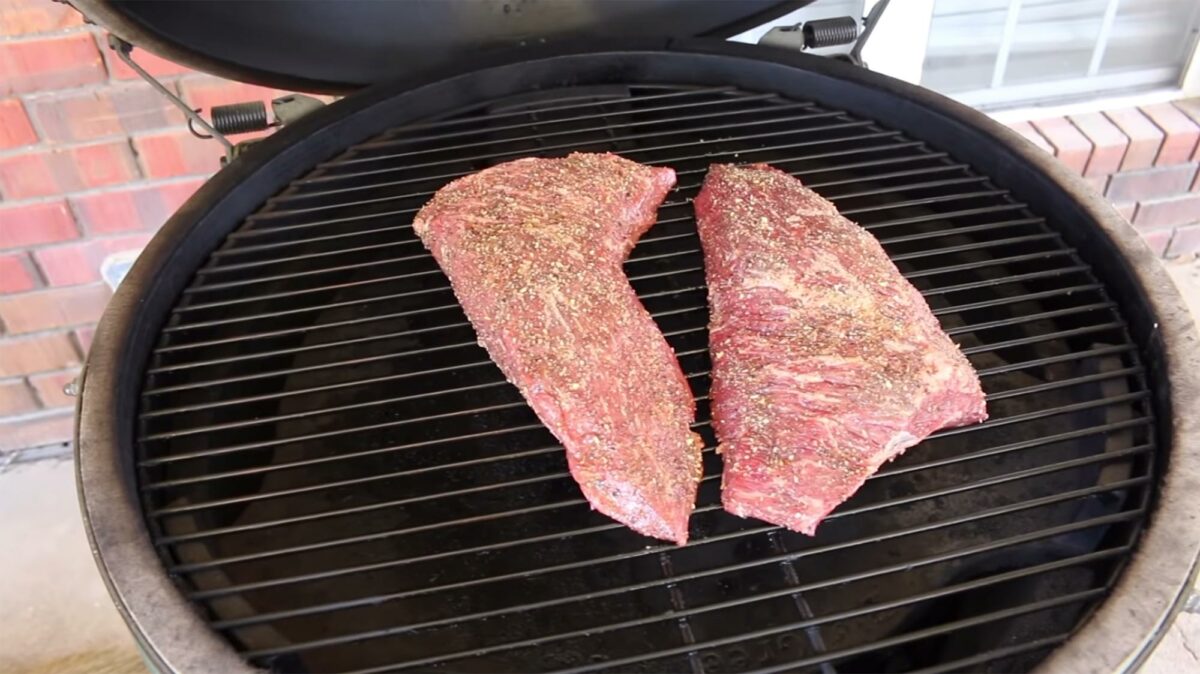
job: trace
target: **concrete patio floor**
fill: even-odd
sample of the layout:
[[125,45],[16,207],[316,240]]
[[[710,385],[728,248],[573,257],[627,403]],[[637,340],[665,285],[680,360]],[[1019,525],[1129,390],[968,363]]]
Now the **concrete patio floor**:
[[[76,495],[72,462],[67,448],[48,448],[0,457],[0,607],[4,610],[5,625],[0,641],[0,672],[19,674],[125,674],[146,672],[145,668],[96,571],[82,527]],[[1200,671],[1200,613],[1182,613],[1142,672],[1146,674],[1177,674]],[[1166,263],[1188,298],[1194,314],[1200,316],[1200,259]]]

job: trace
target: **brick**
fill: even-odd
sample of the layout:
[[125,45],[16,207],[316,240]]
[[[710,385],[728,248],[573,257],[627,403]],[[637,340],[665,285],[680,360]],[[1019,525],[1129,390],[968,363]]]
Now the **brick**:
[[68,152],[72,159],[76,170],[65,172],[57,169],[60,183],[64,181],[64,174],[69,178],[77,178],[79,186],[86,189],[128,182],[139,177],[130,147],[126,141],[76,147]]
[[104,284],[86,285],[27,292],[22,294],[0,297],[0,318],[10,335],[98,322],[110,295],[108,288]]
[[37,287],[38,283],[28,265],[27,256],[22,253],[0,255],[0,294],[6,294],[26,291]]
[[22,376],[33,373],[76,367],[82,362],[68,332],[58,332],[56,333],[44,333],[27,337],[6,338],[0,341],[0,377]]
[[1119,170],[1126,171],[1147,168],[1153,165],[1165,137],[1160,129],[1136,107],[1102,113],[1114,123],[1130,141]]
[[79,372],[77,368],[67,370],[30,376],[29,381],[42,407],[49,408],[69,407],[74,405],[74,398],[64,393],[64,387],[76,378]]
[[0,97],[12,94],[63,89],[105,80],[106,72],[97,45],[90,33],[80,33],[12,42],[0,43]]
[[33,418],[0,423],[0,453],[55,444],[63,444],[71,441],[74,431],[74,412],[63,410],[52,413],[44,413]]
[[1161,257],[1165,256],[1175,230],[1167,229],[1141,232],[1142,238],[1153,251],[1157,255]]
[[1200,222],[1200,194],[1185,194],[1185,195],[1145,201],[1139,203],[1133,222],[1138,229],[1146,230],[1180,226]]
[[1179,164],[1181,165],[1159,167],[1115,174],[1111,177],[1106,194],[1112,202],[1132,202],[1167,197],[1187,192],[1197,172],[1197,164]]
[[17,380],[0,381],[0,417],[20,415],[35,411],[39,407],[31,389],[22,378]]
[[41,95],[28,99],[29,112],[40,128],[45,140],[56,143],[74,142],[155,130],[184,123],[183,114],[164,97],[146,84],[139,83],[113,85],[102,89]]
[[[169,77],[193,73],[194,71],[185,66],[153,54],[143,49],[134,48],[131,55],[136,63],[156,78]],[[114,53],[107,49],[102,49],[107,62],[109,72],[112,78],[119,80],[140,80],[140,76]]]
[[50,152],[39,151],[31,153],[0,158],[0,197],[11,200],[52,195],[60,193],[53,166],[55,160]]
[[1174,232],[1174,235],[1166,252],[1166,255],[1172,257],[1185,254],[1200,252],[1200,224],[1196,224],[1177,228]]
[[71,240],[77,238],[79,234],[67,205],[64,201],[54,201],[19,205],[0,206],[0,249],[20,247]]
[[163,178],[190,175],[210,175],[220,168],[220,159],[224,154],[223,147],[215,141],[196,138],[190,132],[182,131],[136,137],[133,141],[135,149],[144,174],[150,178]]
[[1129,202],[1131,203],[1118,204],[1114,203],[1113,205],[1115,209],[1126,221],[1131,222],[1134,218],[1137,206],[1137,202]]
[[1021,122],[1010,125],[1010,128],[1041,149],[1052,155],[1054,154],[1054,149],[1038,131],[1029,122]]
[[83,25],[83,16],[66,3],[50,2],[43,0],[0,0],[0,36],[17,36],[57,31]]
[[103,280],[100,274],[100,266],[107,256],[117,252],[142,249],[152,236],[148,234],[111,238],[95,239],[83,242],[39,248],[32,253],[45,279],[52,286],[74,285],[98,282]]
[[85,358],[90,351],[91,346],[94,339],[95,331],[95,326],[80,327],[72,333],[74,337],[76,345]]
[[20,100],[14,98],[12,99],[0,100],[0,149],[9,149],[37,143],[37,135],[33,129],[25,109]]
[[121,140],[104,143],[52,150],[43,150],[0,158],[0,195],[7,199],[15,200],[55,195],[127,182],[138,178],[138,171],[128,143]]
[[1085,176],[1084,180],[1097,194],[1102,195],[1105,193],[1110,177],[1109,175],[1097,175],[1093,176]]
[[1084,176],[1098,176],[1118,172],[1130,140],[1107,118],[1099,113],[1086,113],[1069,117],[1070,121],[1089,139],[1094,148],[1084,172]]
[[1142,112],[1157,126],[1163,131],[1165,138],[1155,162],[1156,166],[1167,166],[1190,161],[1200,141],[1200,126],[1176,107],[1168,102],[1141,107]]
[[1065,118],[1050,118],[1030,122],[1042,134],[1054,149],[1054,154],[1057,159],[1073,171],[1083,173],[1088,163],[1092,150],[1092,144],[1085,135]]
[[[1176,101],[1173,103],[1177,108],[1191,119],[1195,124],[1200,125],[1200,98],[1192,98],[1188,99]],[[1192,161],[1200,161],[1200,143],[1198,143],[1191,158]]]
[[88,235],[98,235],[157,229],[180,207],[203,182],[202,180],[191,181],[86,195],[71,199],[80,220],[80,224]]

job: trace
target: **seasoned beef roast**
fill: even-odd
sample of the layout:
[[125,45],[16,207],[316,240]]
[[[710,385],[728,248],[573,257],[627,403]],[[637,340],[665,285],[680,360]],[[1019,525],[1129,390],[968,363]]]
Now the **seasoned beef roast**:
[[987,418],[981,383],[968,361],[941,328],[920,293],[905,280],[871,234],[840,215],[833,205],[786,173],[765,165],[738,166],[713,165],[695,204],[709,287],[713,420],[725,462],[722,499],[725,509],[740,516],[753,517],[812,535],[822,518],[853,494],[880,466],[939,428],[975,423]]
[[449,277],[455,293],[488,353],[565,448],[571,473],[594,508],[644,534],[684,544],[701,474],[701,439],[689,429],[695,413],[692,394],[669,345],[629,284],[621,266],[638,239],[655,221],[656,210],[676,180],[672,169],[646,167],[612,154],[573,154],[563,159],[528,158],[505,163],[451,183],[441,189],[415,218],[414,228]]

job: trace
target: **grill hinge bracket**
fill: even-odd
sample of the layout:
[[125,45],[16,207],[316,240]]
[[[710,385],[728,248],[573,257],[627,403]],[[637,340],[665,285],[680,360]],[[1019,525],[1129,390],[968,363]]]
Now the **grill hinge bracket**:
[[214,139],[224,147],[225,155],[222,159],[222,165],[235,157],[239,152],[258,141],[253,140],[236,143],[229,140],[226,134],[254,132],[290,123],[323,106],[323,102],[313,97],[300,94],[290,94],[273,100],[270,105],[276,121],[270,121],[265,104],[261,100],[213,107],[209,110],[211,123],[202,116],[199,109],[194,109],[137,63],[132,56],[133,45],[114,35],[108,34],[108,45],[120,59],[158,92],[165,97],[187,117],[189,130],[196,136],[203,139]]
[[809,52],[818,49],[817,55],[844,59],[860,66],[867,66],[862,59],[862,51],[891,0],[879,0],[861,20],[853,16],[842,16],[814,19],[788,26],[774,27],[760,38],[759,44]]
[[235,153],[234,145],[222,134],[201,116],[198,111],[189,106],[173,92],[155,78],[133,59],[132,54],[133,45],[110,33],[107,37],[109,48],[113,50],[122,61],[132,69],[145,81],[182,111],[187,118],[190,128],[194,124],[199,126],[225,147],[227,157],[232,157]]

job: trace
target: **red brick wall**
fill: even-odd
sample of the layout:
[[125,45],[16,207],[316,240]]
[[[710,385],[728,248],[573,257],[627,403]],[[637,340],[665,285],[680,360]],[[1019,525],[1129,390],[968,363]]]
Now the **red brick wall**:
[[[75,376],[90,344],[92,330],[110,294],[98,275],[100,262],[112,252],[140,248],[175,209],[217,168],[221,150],[217,143],[193,138],[184,127],[182,114],[108,51],[101,31],[86,25],[71,7],[48,0],[0,0],[0,451],[67,440],[71,432],[72,399],[62,394],[62,386]],[[283,92],[217,79],[135,50],[135,58],[195,108],[278,96]]]
[[[0,451],[67,440],[71,432],[71,399],[62,394],[62,385],[75,376],[90,344],[93,328],[110,294],[99,278],[99,263],[110,253],[139,247],[218,165],[220,146],[193,138],[184,128],[182,115],[107,50],[101,32],[85,25],[71,8],[48,0],[0,0]],[[1013,125],[1017,130],[1079,172],[1108,195],[1160,253],[1171,255],[1200,249],[1200,184],[1197,172],[1200,106],[1184,102]],[[140,52],[134,52],[142,64],[195,108],[276,96],[282,92],[216,79]]]
[[1126,217],[1159,255],[1171,257],[1200,251],[1200,98],[1182,101],[1040,120],[1012,125],[1014,129],[1080,173]]

